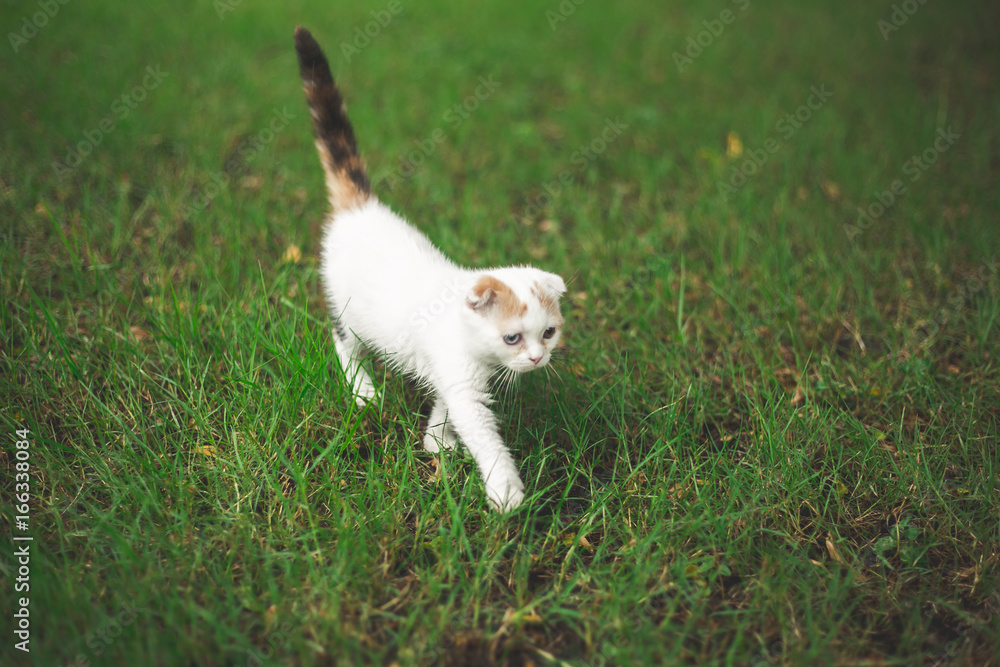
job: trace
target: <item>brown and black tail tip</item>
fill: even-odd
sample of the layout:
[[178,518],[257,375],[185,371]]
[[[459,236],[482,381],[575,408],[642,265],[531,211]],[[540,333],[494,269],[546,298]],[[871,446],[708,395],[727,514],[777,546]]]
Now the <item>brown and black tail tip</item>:
[[301,77],[312,116],[317,146],[325,173],[331,202],[335,210],[344,210],[359,206],[371,197],[371,187],[365,167],[360,157],[353,129],[348,119],[342,97],[333,79],[328,62],[321,48],[308,30],[300,26],[295,29],[294,37]]

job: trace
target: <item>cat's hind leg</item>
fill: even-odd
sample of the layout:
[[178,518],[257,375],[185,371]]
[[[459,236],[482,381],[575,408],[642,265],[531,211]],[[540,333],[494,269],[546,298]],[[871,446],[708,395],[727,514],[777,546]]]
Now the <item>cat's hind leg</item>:
[[347,335],[342,337],[334,334],[335,344],[340,363],[346,378],[351,384],[352,392],[359,407],[364,407],[366,403],[375,396],[375,388],[369,375],[362,365],[363,347],[355,336]]
[[454,449],[456,445],[456,435],[453,427],[447,421],[447,410],[443,400],[436,398],[431,412],[423,442],[424,449],[429,452],[436,453],[441,449],[450,450]]

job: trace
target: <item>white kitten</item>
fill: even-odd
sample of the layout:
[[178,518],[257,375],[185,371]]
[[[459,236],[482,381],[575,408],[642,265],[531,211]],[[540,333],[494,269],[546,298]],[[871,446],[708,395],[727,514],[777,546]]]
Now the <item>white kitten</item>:
[[328,220],[322,248],[322,277],[328,302],[335,318],[336,350],[360,406],[375,395],[374,384],[361,363],[365,350],[385,355],[387,362],[409,374],[434,391],[435,399],[423,447],[430,452],[454,448],[457,439],[462,441],[477,462],[491,505],[503,511],[520,505],[525,492],[514,461],[499,435],[487,383],[496,372],[522,373],[546,366],[558,341],[563,323],[558,298],[567,290],[560,276],[527,266],[476,270],[460,267],[443,255],[425,236],[375,199],[339,92],[333,80],[324,54],[309,32],[299,26],[295,33],[296,49],[333,211]]

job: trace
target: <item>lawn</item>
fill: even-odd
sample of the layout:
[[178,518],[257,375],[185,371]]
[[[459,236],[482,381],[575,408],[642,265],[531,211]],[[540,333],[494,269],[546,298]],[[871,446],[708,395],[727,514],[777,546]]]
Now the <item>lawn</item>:
[[[4,2],[0,56],[0,478],[2,665],[986,665],[1000,653],[1000,49],[995,2],[729,1],[484,3],[243,1],[124,3]],[[378,196],[410,219],[449,255],[470,266],[532,263],[567,279],[565,344],[550,366],[497,396],[499,423],[526,480],[527,503],[507,516],[491,512],[469,455],[431,456],[419,447],[430,401],[407,380],[378,366],[379,401],[359,410],[345,389],[319,281],[318,246],[326,199],[291,39],[298,24],[310,28],[331,59]]]

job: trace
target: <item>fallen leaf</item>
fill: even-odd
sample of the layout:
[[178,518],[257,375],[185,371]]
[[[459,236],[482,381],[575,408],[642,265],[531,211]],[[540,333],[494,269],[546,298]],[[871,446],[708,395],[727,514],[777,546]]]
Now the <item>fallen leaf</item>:
[[539,223],[538,227],[540,231],[545,232],[554,232],[558,231],[558,223],[549,219],[544,219]]
[[732,158],[740,157],[743,153],[743,145],[741,140],[737,134],[732,131],[728,133],[726,141],[726,153],[727,157]]
[[207,445],[196,448],[196,452],[206,456],[214,457],[216,454],[216,448],[213,446]]
[[831,559],[838,563],[842,563],[843,561],[834,544],[828,537],[826,540],[826,548]]
[[258,190],[263,184],[263,178],[256,175],[250,175],[242,177],[241,181],[241,186],[252,190]]
[[789,404],[794,407],[800,404],[804,400],[804,395],[799,386],[796,386],[793,396]]
[[132,326],[129,330],[132,335],[137,341],[142,342],[148,341],[153,338],[151,334],[146,330],[138,326]]
[[522,616],[522,621],[528,623],[542,623],[543,619],[533,610],[528,612]]
[[296,245],[292,244],[287,247],[281,259],[281,263],[292,263],[297,264],[300,262],[302,255],[300,248]]

